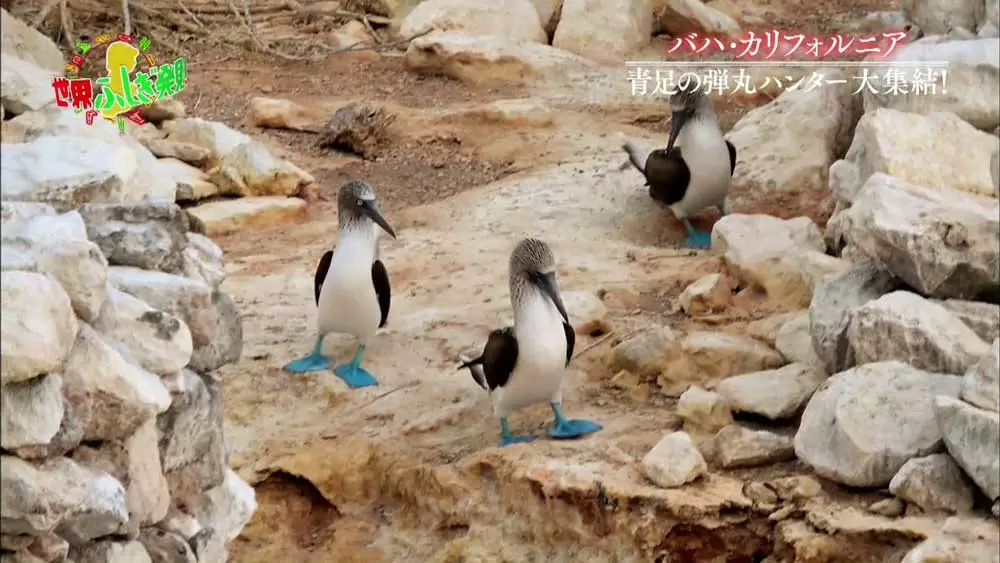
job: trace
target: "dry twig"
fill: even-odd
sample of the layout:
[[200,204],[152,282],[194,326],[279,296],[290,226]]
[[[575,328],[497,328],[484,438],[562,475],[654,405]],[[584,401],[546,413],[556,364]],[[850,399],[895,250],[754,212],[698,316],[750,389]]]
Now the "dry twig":
[[200,27],[204,29],[206,28],[203,22],[199,20],[199,18],[186,7],[182,0],[177,0],[179,7]]
[[71,51],[75,49],[75,38],[73,35],[70,21],[71,21],[68,3],[67,0],[60,0],[60,23],[63,36]]
[[42,9],[32,22],[30,27],[37,29],[44,21],[55,7],[61,4],[60,0],[50,0]]
[[129,0],[122,0],[122,12],[124,27],[124,35],[131,35],[132,28],[132,24],[129,6]]

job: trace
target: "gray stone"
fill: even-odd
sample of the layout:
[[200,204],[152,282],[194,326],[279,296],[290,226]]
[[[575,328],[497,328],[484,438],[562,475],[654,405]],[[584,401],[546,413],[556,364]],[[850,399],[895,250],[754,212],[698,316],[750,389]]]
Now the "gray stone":
[[696,386],[692,386],[680,396],[677,406],[677,415],[684,420],[684,429],[690,433],[704,433],[713,434],[722,428],[732,423],[732,417],[728,406],[719,394],[705,390]]
[[725,468],[734,468],[751,467],[786,461],[795,458],[793,442],[791,438],[763,430],[752,430],[736,424],[732,424],[722,429],[715,435],[714,440],[715,451],[721,466]]
[[894,291],[860,307],[853,313],[848,332],[848,339],[859,364],[893,360],[904,361],[919,369],[938,373],[963,374],[989,350],[989,346],[959,319],[944,308],[909,291]]
[[819,386],[827,379],[827,375],[821,369],[801,363],[794,363],[778,369],[745,374],[725,379],[718,384],[716,391],[723,397],[733,410],[764,416],[772,420],[786,419],[796,415],[808,401]]
[[226,294],[220,291],[213,293],[212,301],[217,313],[217,322],[215,334],[208,345],[195,349],[188,367],[192,370],[203,374],[213,371],[224,365],[237,362],[241,356],[243,345],[243,333],[241,316],[233,300]]
[[225,278],[225,272],[223,264],[223,252],[221,248],[206,236],[195,233],[187,233],[187,245],[183,252],[183,263],[182,270],[185,276],[193,279],[202,281],[216,291]]
[[1000,337],[1000,305],[990,303],[952,299],[933,301],[943,306],[957,316],[983,340],[991,343],[995,338]]
[[0,275],[0,306],[2,310],[0,317],[0,349],[0,377],[3,385],[10,383],[29,380],[42,374],[57,371],[69,354],[77,334],[78,322],[74,315],[69,297],[58,282],[48,274],[16,271],[3,271]]
[[139,539],[148,553],[152,563],[199,563],[196,558],[194,552],[185,539],[177,534],[155,527],[148,527],[142,529]]
[[64,413],[63,399],[61,390],[62,380],[58,374],[48,374],[28,381],[9,384],[0,388],[3,407],[0,411],[0,446],[9,451],[28,446],[48,445],[58,432]]
[[2,93],[0,99],[6,112],[14,116],[33,111],[39,110],[55,101],[51,84],[56,73],[39,67],[33,63],[5,54],[0,54],[0,83],[2,83]]
[[108,297],[94,326],[107,339],[118,342],[125,346],[136,361],[147,371],[163,376],[175,373],[184,368],[191,360],[193,348],[191,333],[185,322],[170,314],[154,309],[140,299],[109,286]]
[[616,370],[624,369],[634,373],[646,373],[658,371],[664,359],[668,349],[675,339],[673,332],[667,327],[658,327],[643,331],[616,346],[613,352],[613,363]]
[[996,412],[1000,411],[1000,337],[993,340],[990,351],[981,357],[979,361],[968,370],[964,376],[962,399],[978,407]]
[[664,436],[642,460],[641,467],[643,475],[658,486],[665,488],[673,488],[681,486],[696,479],[707,472],[707,464],[687,433],[683,432],[673,432]]
[[788,362],[804,364],[823,369],[823,364],[813,347],[810,323],[810,316],[807,312],[803,312],[782,325],[777,332],[775,340],[775,348]]
[[51,39],[10,14],[6,9],[0,9],[3,33],[2,34],[2,52],[33,63],[37,66],[51,71],[60,73],[64,72],[65,59],[59,48]]
[[203,282],[172,274],[143,270],[134,267],[112,266],[109,270],[109,279],[117,289],[141,299],[154,308],[176,316],[186,323],[190,331],[195,348],[209,344],[215,334],[218,322],[216,309],[212,306],[212,289]]
[[71,553],[74,563],[153,563],[140,542],[134,541],[121,542],[108,540],[103,540],[83,546],[79,549],[74,549]]
[[236,538],[249,521],[257,509],[257,503],[254,489],[230,469],[226,467],[223,483],[205,492],[193,508],[194,515],[207,526],[211,528],[218,539],[226,546]]
[[958,396],[961,386],[961,377],[926,372],[900,362],[882,362],[862,365],[831,377],[819,389],[806,406],[794,442],[796,455],[823,477],[845,485],[859,487],[879,487],[887,485],[905,462],[911,458],[932,453],[942,446],[942,433],[935,421],[933,399],[936,395]]
[[937,421],[948,451],[963,469],[989,499],[996,500],[1000,495],[1000,414],[975,407],[950,396],[938,396],[934,400]]
[[11,201],[0,201],[0,219],[5,229],[8,224],[26,220],[34,217],[44,215],[51,216],[57,214],[56,210],[50,205],[44,203]]
[[891,493],[927,511],[946,511],[954,513],[963,513],[971,511],[974,503],[974,492],[961,469],[948,454],[934,454],[908,460],[892,479],[888,487]]
[[824,282],[815,291],[810,307],[810,323],[813,347],[828,374],[837,373],[855,365],[854,353],[847,336],[851,316],[858,307],[891,291],[900,284],[892,275],[878,269],[873,262],[857,263],[850,272]]
[[111,265],[130,266],[170,273],[179,273],[183,265],[183,252],[187,244],[188,216],[180,207],[168,200],[148,200],[139,202],[87,204],[81,207],[80,212],[86,224],[88,237],[99,245]]

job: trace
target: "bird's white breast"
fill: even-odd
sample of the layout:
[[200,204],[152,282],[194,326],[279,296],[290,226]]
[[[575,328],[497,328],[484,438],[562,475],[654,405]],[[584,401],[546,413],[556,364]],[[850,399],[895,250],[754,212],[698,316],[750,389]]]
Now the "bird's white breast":
[[506,416],[511,411],[536,403],[558,399],[565,369],[567,344],[561,315],[549,299],[538,292],[533,292],[527,296],[528,302],[523,305],[515,319],[515,334],[518,344],[518,355],[514,370],[506,385],[494,392],[494,403],[500,416]]
[[372,280],[372,265],[374,261],[378,232],[365,225],[360,228],[342,233],[333,254],[327,274],[322,287],[318,307],[318,327],[321,332],[350,333],[363,341],[376,333],[381,316],[377,297]]
[[691,176],[688,188],[684,198],[672,206],[676,215],[680,218],[695,214],[708,207],[722,204],[728,192],[731,180],[730,161],[728,149],[723,135],[716,122],[707,121],[693,121],[685,125],[679,136],[683,159],[689,170]]

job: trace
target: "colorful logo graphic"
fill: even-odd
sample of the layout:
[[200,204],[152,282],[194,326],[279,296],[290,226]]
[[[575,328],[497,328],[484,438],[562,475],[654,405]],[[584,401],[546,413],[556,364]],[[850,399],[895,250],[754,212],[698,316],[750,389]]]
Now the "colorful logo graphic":
[[[96,38],[93,45],[85,42],[77,42],[74,55],[65,67],[67,75],[54,78],[52,83],[57,107],[72,108],[77,114],[84,113],[87,124],[91,126],[98,115],[105,121],[116,123],[120,131],[124,131],[126,118],[140,125],[146,122],[140,110],[156,101],[171,98],[185,89],[188,77],[186,58],[180,57],[172,62],[157,65],[156,59],[150,52],[151,42],[147,36],[137,40],[134,36],[119,34],[112,42],[112,36],[105,34]],[[96,58],[87,56],[102,50],[104,54],[102,66]],[[141,63],[145,63],[146,70],[139,69]],[[93,79],[89,74],[98,76]]]

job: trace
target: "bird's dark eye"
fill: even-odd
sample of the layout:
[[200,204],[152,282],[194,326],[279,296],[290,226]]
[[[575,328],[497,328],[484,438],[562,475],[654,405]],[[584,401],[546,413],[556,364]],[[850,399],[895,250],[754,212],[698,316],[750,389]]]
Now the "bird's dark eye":
[[364,202],[362,199],[358,199],[357,202],[357,204],[359,207],[364,206]]

